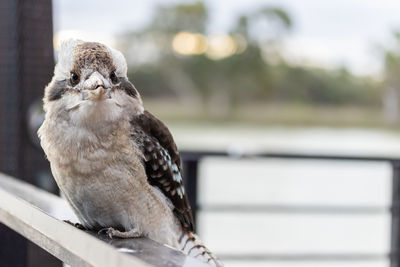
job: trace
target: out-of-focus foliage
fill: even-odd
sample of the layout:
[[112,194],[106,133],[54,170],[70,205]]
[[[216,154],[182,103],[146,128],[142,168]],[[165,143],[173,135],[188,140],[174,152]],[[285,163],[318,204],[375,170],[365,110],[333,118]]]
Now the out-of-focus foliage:
[[381,100],[379,87],[375,82],[366,78],[360,78],[351,74],[345,69],[327,70],[323,69],[299,67],[294,67],[283,63],[276,67],[279,75],[283,75],[278,79],[274,97],[283,101],[289,101],[326,104],[335,105],[347,104],[370,105],[379,105]]
[[174,34],[181,31],[200,32],[205,32],[207,20],[208,18],[207,14],[207,10],[204,4],[200,2],[190,4],[184,4],[171,7],[167,6],[160,6],[156,12],[151,23],[147,28],[148,30],[160,32],[164,34]]
[[[184,32],[199,34],[208,39],[208,8],[201,2],[189,4],[180,4],[172,6],[162,6],[157,9],[150,24],[139,31],[125,33],[120,38],[119,48],[126,54],[129,67],[129,75],[143,94],[149,97],[168,97],[193,102],[198,102],[202,105],[219,105],[231,111],[238,105],[256,102],[283,102],[313,104],[379,106],[381,101],[379,84],[370,79],[352,75],[345,69],[322,69],[290,64],[284,60],[279,49],[282,37],[289,34],[294,23],[287,11],[276,7],[266,7],[254,13],[239,16],[236,23],[229,33],[229,40],[234,40],[236,50],[228,56],[217,58],[210,56],[207,52],[199,54],[183,55],[174,51],[171,45],[177,33]],[[400,67],[398,56],[387,54],[387,65]],[[391,57],[396,57],[395,63],[391,63]]]
[[386,48],[384,51],[385,74],[385,78],[387,86],[390,86],[399,87],[400,83],[400,32],[395,32],[394,35],[394,39],[395,43],[394,47],[390,49]]
[[400,33],[395,32],[393,38],[394,36],[394,47],[387,47],[383,48],[384,68],[384,89],[382,95],[383,105],[383,109],[385,120],[387,124],[395,125],[399,123],[400,114],[399,110],[400,102],[400,75],[399,77],[400,69]]

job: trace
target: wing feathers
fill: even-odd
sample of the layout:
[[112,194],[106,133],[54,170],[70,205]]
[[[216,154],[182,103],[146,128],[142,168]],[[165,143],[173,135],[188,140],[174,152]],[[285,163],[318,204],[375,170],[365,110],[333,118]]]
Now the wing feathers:
[[149,183],[154,186],[158,187],[165,196],[171,201],[174,206],[174,212],[182,225],[186,230],[193,231],[194,227],[192,212],[186,196],[181,173],[181,169],[179,153],[171,134],[166,126],[146,110],[143,114],[131,121],[132,127],[132,137],[141,150],[144,156],[144,164]]

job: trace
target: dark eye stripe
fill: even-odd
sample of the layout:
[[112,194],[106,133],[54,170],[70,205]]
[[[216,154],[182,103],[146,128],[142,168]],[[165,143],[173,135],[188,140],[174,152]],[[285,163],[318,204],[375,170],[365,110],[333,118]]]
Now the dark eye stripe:
[[132,85],[134,84],[130,83],[128,79],[121,77],[120,80],[120,88],[124,90],[128,95],[135,98],[138,94],[136,88]]
[[61,81],[57,81],[52,84],[49,91],[48,100],[51,101],[57,100],[60,99],[65,92],[68,91],[68,87],[66,79]]

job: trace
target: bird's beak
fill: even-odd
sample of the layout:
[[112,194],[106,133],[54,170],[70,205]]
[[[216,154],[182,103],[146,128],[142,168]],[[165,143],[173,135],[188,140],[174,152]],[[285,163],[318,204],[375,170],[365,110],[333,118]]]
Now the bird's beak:
[[90,75],[90,76],[84,83],[81,91],[82,99],[83,100],[88,100],[97,101],[111,97],[110,90],[111,92],[111,87],[109,83],[100,73],[96,72],[95,72]]
[[93,100],[100,100],[104,97],[103,96],[106,92],[106,91],[103,86],[100,86],[95,89],[90,91],[89,90],[89,95],[92,97],[89,97]]

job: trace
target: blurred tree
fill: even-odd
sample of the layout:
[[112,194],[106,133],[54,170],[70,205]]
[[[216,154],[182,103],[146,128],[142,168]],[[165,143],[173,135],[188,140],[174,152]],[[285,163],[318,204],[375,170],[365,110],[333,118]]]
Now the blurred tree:
[[385,77],[386,83],[391,86],[399,87],[400,83],[400,75],[399,77],[400,69],[400,32],[396,32],[392,35],[394,35],[394,47],[390,49],[391,48],[388,48],[384,49],[384,57]]
[[161,6],[156,10],[155,15],[153,20],[147,28],[149,30],[158,31],[164,34],[174,34],[181,31],[186,31],[193,32],[204,33],[206,29],[206,25],[208,17],[206,6],[201,2],[194,2],[196,3],[184,4],[179,4],[175,6]]
[[[280,31],[286,31],[291,25],[291,20],[284,10],[277,8],[265,8],[253,14],[241,16],[230,34],[236,34],[246,42],[244,51],[219,60],[214,60],[205,55],[183,56],[173,52],[171,48],[172,39],[177,33],[183,31],[205,34],[207,26],[208,12],[202,1],[190,4],[180,4],[173,6],[162,6],[157,9],[152,22],[140,31],[127,33],[122,36],[120,46],[127,56],[128,63],[131,65],[129,74],[141,87],[146,88],[144,94],[151,95],[166,96],[171,94],[187,102],[192,102],[196,99],[206,103],[211,102],[216,98],[220,98],[215,105],[228,107],[242,100],[264,95],[272,78],[269,73],[269,65],[263,59],[260,43],[265,43],[276,39],[281,36]],[[259,22],[268,22],[263,30],[264,34],[250,37],[251,27],[262,26]],[[147,55],[146,50],[150,52],[150,56],[143,60],[139,58]],[[267,39],[258,37],[271,33]],[[151,43],[157,44],[153,50]],[[144,61],[147,64],[139,64]]]
[[285,101],[305,103],[312,104],[312,103],[330,105],[361,105],[378,106],[380,102],[380,95],[379,84],[366,78],[357,77],[348,72],[345,68],[334,70],[329,70],[314,68],[299,66],[291,66],[283,62],[278,66],[281,77],[277,84],[277,88],[275,92],[275,98]]
[[394,47],[390,48],[383,48],[384,60],[384,67],[385,81],[383,97],[382,98],[384,107],[385,119],[387,122],[393,124],[398,123],[399,117],[399,107],[400,85],[400,32],[394,32],[393,36],[394,38]]
[[[153,21],[138,32],[125,33],[120,39],[120,48],[127,56],[129,67],[129,75],[144,95],[159,97],[168,97],[180,100],[190,106],[197,104],[201,105],[211,112],[215,110],[224,116],[229,116],[237,106],[254,102],[277,101],[291,103],[342,105],[350,104],[379,106],[380,102],[379,84],[369,79],[352,75],[344,68],[332,70],[313,68],[302,66],[294,66],[286,62],[281,55],[281,42],[290,31],[293,25],[291,17],[285,10],[275,7],[264,7],[252,13],[240,15],[229,34],[217,40],[223,40],[232,46],[232,53],[218,57],[209,53],[214,36],[207,37],[208,15],[207,7],[201,2],[159,7],[155,12]],[[177,53],[172,47],[173,39],[181,32],[189,32],[204,39],[208,38],[208,47],[204,53],[185,55]]]
[[275,42],[280,40],[282,36],[288,32],[292,27],[292,21],[289,15],[286,11],[281,8],[275,7],[265,7],[247,16],[249,22],[248,25],[248,31],[252,33],[249,37],[262,42]]
[[182,103],[192,103],[201,100],[200,89],[194,82],[184,66],[186,61],[193,58],[179,57],[173,53],[171,46],[172,40],[176,33],[183,31],[187,31],[201,33],[205,32],[207,20],[207,10],[202,1],[188,4],[181,4],[170,6],[162,6],[158,7],[155,13],[153,21],[147,26],[138,32],[133,32],[125,33],[120,39],[119,47],[125,52],[129,66],[129,71],[128,76],[135,81],[140,88],[144,88],[143,94],[153,96],[175,97],[181,100]]

